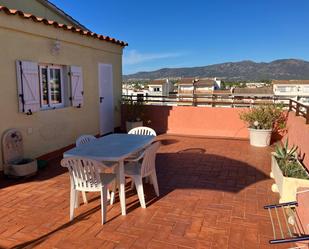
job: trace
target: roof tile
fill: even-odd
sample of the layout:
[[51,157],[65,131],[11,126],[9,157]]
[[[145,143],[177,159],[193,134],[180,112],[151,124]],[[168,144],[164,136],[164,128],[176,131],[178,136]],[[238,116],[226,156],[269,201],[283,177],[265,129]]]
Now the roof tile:
[[156,80],[152,80],[148,85],[162,85],[166,83],[167,83],[167,79],[154,79]]
[[269,94],[269,95],[273,94],[273,88],[271,87],[258,87],[256,88],[234,88],[233,93],[236,94]]
[[64,24],[59,23],[55,21],[45,19],[45,18],[35,16],[35,15],[27,13],[25,13],[19,10],[14,9],[10,9],[4,6],[0,6],[0,12],[4,12],[8,15],[14,15],[18,14],[21,17],[25,19],[31,19],[35,22],[39,22],[44,24],[47,25],[54,26],[55,28],[59,28],[64,30],[71,31],[74,33],[78,33],[81,35],[89,36],[97,39],[102,40],[123,46],[127,46],[129,44],[125,42],[118,40],[114,38],[110,38],[109,36],[105,36],[85,30],[80,29],[75,27]]

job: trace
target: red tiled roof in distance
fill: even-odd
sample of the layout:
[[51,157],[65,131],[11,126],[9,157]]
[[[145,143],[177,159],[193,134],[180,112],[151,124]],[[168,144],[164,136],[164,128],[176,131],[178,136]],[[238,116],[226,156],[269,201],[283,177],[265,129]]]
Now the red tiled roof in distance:
[[167,83],[167,79],[158,79],[150,81],[148,85],[162,85],[166,83]]
[[178,86],[180,84],[192,84],[199,79],[195,78],[183,78],[178,82]]
[[122,46],[126,46],[129,44],[125,42],[118,40],[114,38],[110,38],[109,36],[105,36],[92,32],[78,28],[64,24],[59,23],[55,21],[45,19],[45,18],[38,17],[32,14],[25,13],[19,10],[11,9],[8,8],[4,6],[0,6],[0,12],[6,13],[8,15],[17,15],[22,18],[27,19],[31,19],[32,21],[42,23],[49,26],[54,26],[54,27],[82,35],[88,36],[97,39],[113,43]]
[[236,94],[249,94],[253,95],[256,94],[273,95],[273,88],[271,87],[259,87],[255,88],[234,88],[233,93]]
[[201,79],[199,80],[193,84],[196,86],[208,86],[210,87],[215,85],[215,80],[211,79]]

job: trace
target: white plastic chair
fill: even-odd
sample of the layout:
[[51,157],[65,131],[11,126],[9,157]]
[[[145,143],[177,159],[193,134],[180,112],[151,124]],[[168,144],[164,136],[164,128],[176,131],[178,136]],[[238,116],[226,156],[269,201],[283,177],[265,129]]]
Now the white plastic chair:
[[[146,135],[157,136],[156,132],[151,128],[147,127],[138,127],[131,129],[128,133],[128,134],[139,135]],[[142,154],[143,150],[140,151],[132,155],[125,160],[126,161],[134,161]]]
[[78,137],[76,141],[76,147],[78,147],[83,144],[89,143],[91,141],[96,139],[96,137],[92,135],[81,135],[83,136]]
[[74,217],[74,209],[78,201],[78,191],[85,192],[101,192],[101,206],[102,224],[106,223],[106,208],[108,185],[114,183],[114,191],[111,197],[110,203],[113,204],[114,200],[115,184],[116,175],[111,173],[101,173],[99,169],[107,167],[103,163],[93,160],[85,158],[74,157],[70,157],[62,160],[60,165],[68,168],[70,176],[71,183],[70,204],[70,221],[72,221]]
[[128,133],[128,134],[141,135],[146,135],[157,136],[156,132],[151,128],[147,127],[138,127],[131,129]]
[[[76,147],[78,147],[82,145],[83,144],[85,144],[91,142],[91,141],[96,139],[96,137],[92,135],[81,135],[81,136],[77,138],[76,143]],[[84,204],[87,204],[88,203],[86,193],[84,190],[82,193],[82,196]]]
[[158,187],[156,171],[155,164],[156,153],[160,146],[160,142],[156,142],[146,148],[144,152],[137,158],[134,161],[132,160],[125,165],[125,176],[132,178],[132,181],[134,181],[137,191],[139,200],[142,208],[146,208],[145,200],[144,196],[143,183],[142,178],[150,176],[153,185],[157,196],[159,196],[159,187]]
[[[76,143],[76,147],[78,147],[82,145],[90,142],[98,138],[94,137],[96,136],[90,135],[83,135],[78,138],[77,137]],[[117,163],[115,162],[103,162],[103,164],[110,168],[115,168],[117,165]],[[88,203],[87,199],[86,192],[83,191],[82,194],[82,196],[84,204],[86,204]],[[108,198],[110,198],[110,195],[108,190]],[[114,173],[117,172],[117,169],[114,169]],[[105,170],[101,169],[101,173],[102,172]]]

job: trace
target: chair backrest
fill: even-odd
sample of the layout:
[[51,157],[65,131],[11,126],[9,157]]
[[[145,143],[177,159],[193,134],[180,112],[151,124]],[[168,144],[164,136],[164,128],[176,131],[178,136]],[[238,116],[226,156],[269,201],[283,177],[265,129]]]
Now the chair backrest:
[[97,191],[101,190],[102,186],[100,175],[100,169],[107,168],[104,164],[98,161],[86,158],[76,157],[70,157],[62,159],[61,164],[62,167],[67,167],[69,171],[71,182],[76,190],[83,191]]
[[155,171],[155,164],[156,154],[161,144],[160,142],[154,142],[154,143],[147,147],[144,152],[144,155],[141,168],[141,175],[143,176],[147,176],[153,172],[154,169]]
[[143,135],[148,135],[155,136],[157,135],[155,131],[151,128],[147,127],[138,127],[131,129],[128,133],[128,134]]
[[77,147],[83,144],[89,143],[91,141],[96,139],[96,137],[92,135],[83,135],[79,137],[76,141],[76,145]]

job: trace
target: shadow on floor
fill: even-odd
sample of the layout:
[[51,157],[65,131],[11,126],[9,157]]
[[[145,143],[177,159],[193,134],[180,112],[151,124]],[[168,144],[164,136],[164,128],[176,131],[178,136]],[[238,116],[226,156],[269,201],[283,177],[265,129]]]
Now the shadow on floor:
[[72,222],[68,222],[60,226],[56,229],[44,235],[32,240],[19,244],[11,248],[12,249],[16,249],[33,248],[41,244],[42,243],[52,235],[73,225],[77,223],[82,220],[86,219],[92,214],[96,212],[100,211],[100,206],[97,206],[83,213],[78,216],[76,216]]
[[43,169],[39,169],[36,175],[35,176],[19,178],[10,178],[3,176],[1,176],[0,181],[0,189],[15,185],[22,184],[29,182],[36,181],[42,181],[47,180],[62,174],[67,173],[67,169],[60,166],[60,162],[62,158],[63,157],[58,157],[48,161],[48,165]]
[[171,191],[178,188],[185,189],[185,188],[194,189],[209,189],[228,192],[238,192],[247,187],[259,181],[265,180],[269,178],[265,173],[253,166],[245,162],[229,158],[214,154],[209,154],[205,153],[205,149],[199,148],[190,148],[176,153],[162,154],[158,154],[156,163],[159,186],[166,191]]
[[158,141],[159,141],[163,144],[161,145],[169,145],[177,143],[179,141],[176,139],[169,139],[163,138],[165,139],[159,138]]

